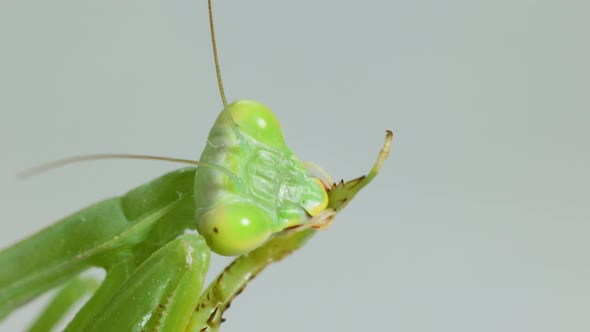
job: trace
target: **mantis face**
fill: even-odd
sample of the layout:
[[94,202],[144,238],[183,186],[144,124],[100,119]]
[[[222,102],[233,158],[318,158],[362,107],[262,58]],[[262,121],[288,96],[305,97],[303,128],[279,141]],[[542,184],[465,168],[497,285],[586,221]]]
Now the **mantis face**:
[[240,100],[229,105],[229,112],[222,111],[210,132],[207,145],[201,156],[201,161],[222,167],[228,171],[224,172],[211,168],[199,167],[195,179],[195,190],[197,229],[206,240],[211,249],[218,254],[232,256],[246,253],[256,248],[280,232],[288,228],[300,225],[311,216],[317,215],[327,207],[328,199],[326,190],[322,182],[311,174],[302,163],[285,144],[279,122],[271,110],[259,102],[248,100]]

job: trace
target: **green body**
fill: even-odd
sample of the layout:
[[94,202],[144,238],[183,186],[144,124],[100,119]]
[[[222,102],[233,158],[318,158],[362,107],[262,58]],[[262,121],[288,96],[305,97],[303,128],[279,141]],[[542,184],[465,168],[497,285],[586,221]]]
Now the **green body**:
[[[94,266],[104,268],[107,272],[107,277],[93,298],[78,315],[75,321],[80,328],[70,330],[83,331],[82,327],[90,323],[100,308],[110,305],[114,295],[135,270],[158,250],[165,248],[166,244],[182,235],[186,229],[194,229],[194,204],[193,195],[194,167],[172,172],[116,198],[108,199],[91,206],[63,219],[55,224],[0,252],[0,319],[16,308],[52,288],[60,285],[87,269]],[[202,254],[208,258],[208,248],[203,244]],[[81,316],[84,311],[87,315]]]
[[[76,213],[0,252],[0,319],[22,305],[53,288],[68,284],[46,311],[32,326],[30,331],[50,331],[66,310],[61,306],[73,305],[76,293],[93,292],[94,286],[78,282],[77,275],[91,267],[102,267],[106,272],[106,277],[92,296],[69,324],[65,331],[165,331],[216,331],[230,302],[245,286],[247,282],[271,263],[279,260],[301,247],[315,232],[312,228],[326,223],[353,198],[355,194],[375,176],[388,153],[391,137],[390,131],[376,164],[367,176],[333,186],[327,191],[318,179],[314,178],[284,144],[278,122],[272,113],[259,103],[246,101],[232,104],[230,108],[236,127],[228,123],[227,112],[222,112],[211,131],[202,159],[211,165],[181,169],[167,174],[118,197],[99,202]],[[210,247],[223,254],[247,253],[239,257],[202,293],[202,288],[209,263]],[[270,133],[256,129],[261,115],[271,126]],[[203,236],[188,232],[197,228]]]
[[[390,132],[376,162],[368,175],[346,182],[324,184],[310,173],[285,144],[279,122],[270,110],[258,102],[243,100],[224,107],[210,132],[206,146],[196,169],[192,167],[170,172],[121,196],[99,202],[67,217],[0,252],[0,320],[17,308],[53,288],[62,287],[54,299],[29,330],[36,332],[50,331],[71,306],[86,293],[93,294],[66,327],[67,332],[107,331],[112,332],[177,332],[181,331],[216,332],[223,321],[222,316],[234,297],[240,293],[249,281],[269,264],[280,260],[299,248],[319,229],[329,225],[336,213],[347,205],[357,192],[374,178],[388,154],[392,136]],[[225,255],[239,255],[206,290],[202,290],[209,263],[210,251]],[[80,278],[79,274],[92,267],[101,267],[107,272],[100,284]],[[226,105],[217,59],[210,0],[209,12],[214,53],[222,101]],[[156,157],[146,159],[167,159]]]

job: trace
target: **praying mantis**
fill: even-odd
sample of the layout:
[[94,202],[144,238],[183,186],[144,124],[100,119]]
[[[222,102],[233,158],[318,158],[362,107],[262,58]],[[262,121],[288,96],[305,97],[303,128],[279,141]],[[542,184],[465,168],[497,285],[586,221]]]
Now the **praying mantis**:
[[[169,158],[159,158],[196,165],[166,174],[119,197],[105,200],[66,217],[55,224],[0,252],[0,318],[7,316],[13,310],[52,288],[63,287],[55,299],[32,326],[30,331],[50,331],[66,309],[85,292],[93,292],[92,296],[66,327],[66,331],[217,331],[223,321],[223,313],[249,282],[269,264],[280,260],[301,247],[320,229],[326,228],[355,195],[376,176],[388,155],[392,139],[392,133],[387,131],[385,143],[368,175],[346,182],[333,183],[314,163],[303,164],[284,143],[278,120],[267,107],[255,101],[241,100],[228,105],[225,99],[215,42],[211,5],[208,1],[215,64],[223,108],[211,131],[204,151],[199,162]],[[238,256],[207,288],[203,289],[205,275],[209,266],[210,251],[229,256]],[[83,271],[93,266],[103,268],[107,275],[99,286],[93,281],[76,277]],[[125,155],[96,155],[57,162],[56,166],[83,159],[120,158],[154,158],[149,156]],[[318,171],[322,177],[317,177],[309,170]]]

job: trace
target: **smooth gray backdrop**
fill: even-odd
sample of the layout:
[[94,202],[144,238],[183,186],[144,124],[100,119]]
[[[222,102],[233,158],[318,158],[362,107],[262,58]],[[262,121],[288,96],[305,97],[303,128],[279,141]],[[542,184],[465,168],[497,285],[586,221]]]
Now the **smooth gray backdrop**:
[[[390,157],[378,178],[340,215],[334,225],[286,261],[269,268],[250,285],[227,313],[223,331],[428,331],[581,332],[590,330],[590,188],[590,41],[590,2],[517,0],[459,1],[215,0],[215,12],[223,73],[229,99],[252,98],[271,106],[283,124],[287,142],[302,159],[317,161],[335,177],[349,179],[367,172],[380,148],[385,128],[397,134]],[[19,183],[15,178],[16,171],[65,156],[104,152],[143,153],[198,159],[210,127],[221,108],[213,69],[205,0],[3,0],[0,4],[0,180],[0,246],[6,246],[76,210],[104,198],[117,195],[179,166],[146,161],[104,161],[67,167]],[[0,325],[0,331],[19,331],[29,322],[42,303],[35,302]],[[215,256],[212,269],[217,272],[229,261]]]

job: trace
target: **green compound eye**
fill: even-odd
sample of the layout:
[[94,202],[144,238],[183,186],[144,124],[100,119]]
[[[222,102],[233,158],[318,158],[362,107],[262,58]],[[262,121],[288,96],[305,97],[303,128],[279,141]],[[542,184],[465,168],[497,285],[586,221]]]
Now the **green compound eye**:
[[272,234],[273,219],[264,209],[252,203],[246,202],[239,202],[220,206],[212,209],[203,215],[198,222],[197,227],[198,231],[205,239],[211,250],[221,255],[228,256],[234,256],[246,253],[256,248],[266,241]]
[[237,127],[259,142],[268,145],[275,147],[280,147],[284,146],[284,141],[280,124],[278,120],[271,110],[259,102],[251,100],[240,100],[231,104],[229,108]]

